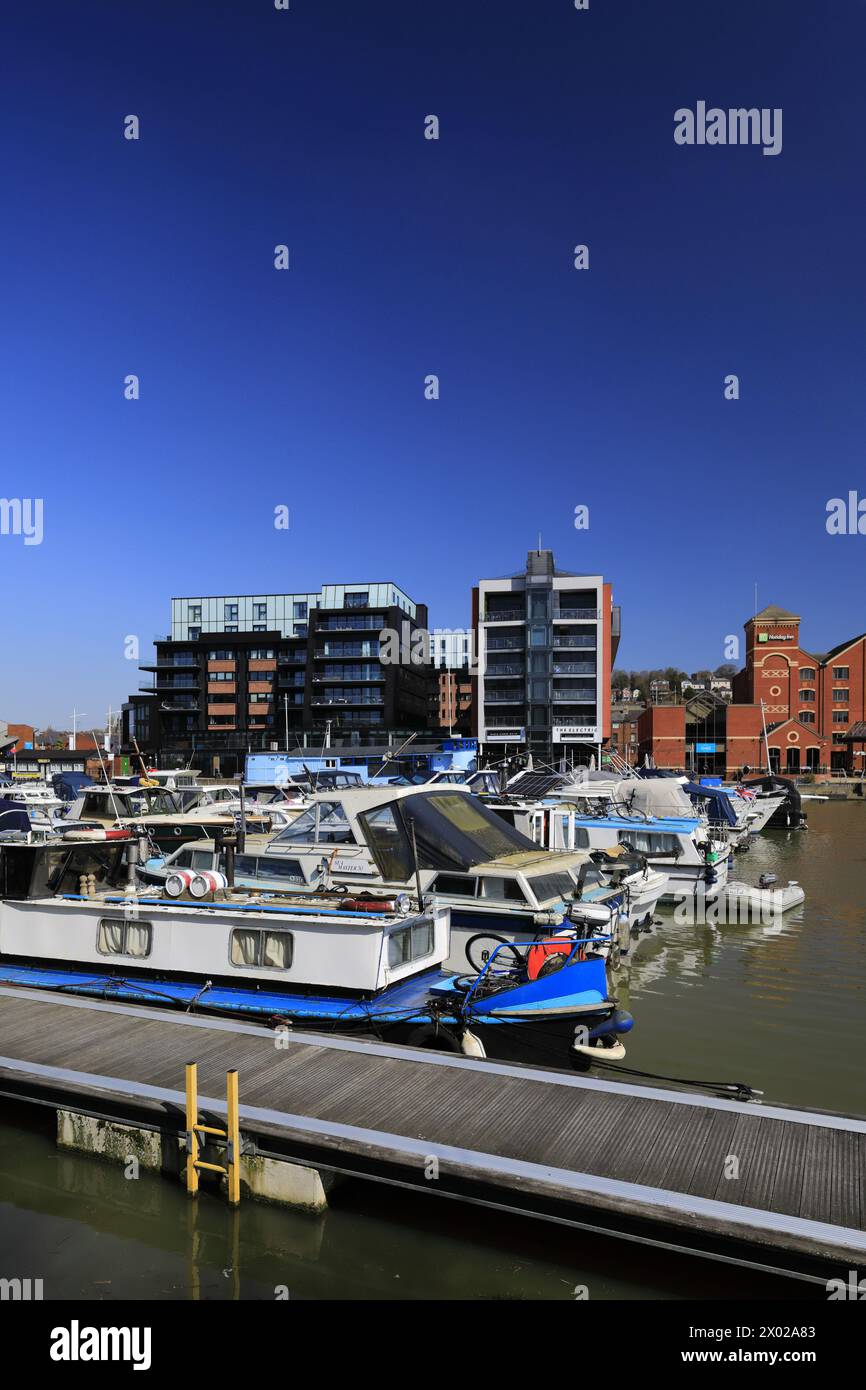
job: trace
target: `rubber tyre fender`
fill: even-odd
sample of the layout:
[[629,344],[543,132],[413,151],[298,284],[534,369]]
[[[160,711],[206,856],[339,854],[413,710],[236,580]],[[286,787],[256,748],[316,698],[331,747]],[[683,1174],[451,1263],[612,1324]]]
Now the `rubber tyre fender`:
[[406,1045],[457,1054],[462,1054],[461,1042],[453,1030],[445,1026],[429,1023],[420,1025],[413,1029],[406,1039]]

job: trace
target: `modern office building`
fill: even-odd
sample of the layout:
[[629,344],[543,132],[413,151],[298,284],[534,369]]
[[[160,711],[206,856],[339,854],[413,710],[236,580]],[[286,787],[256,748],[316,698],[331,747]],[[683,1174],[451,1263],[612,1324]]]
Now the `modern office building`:
[[430,698],[436,687],[429,659],[416,637],[427,628],[427,609],[391,582],[326,585],[314,593],[173,598],[170,635],[155,643],[155,659],[141,667],[151,678],[123,707],[122,747],[129,752],[136,742],[147,758],[161,765],[190,760],[203,771],[225,776],[241,771],[247,751],[367,742],[386,731],[426,729],[430,721]]
[[533,759],[558,764],[565,755],[570,761],[585,762],[609,740],[611,729],[611,672],[620,637],[620,611],[613,605],[611,585],[601,577],[556,569],[552,550],[530,550],[524,571],[502,578],[482,580],[473,592],[473,617],[478,655],[476,733],[483,746],[499,745],[533,754]]

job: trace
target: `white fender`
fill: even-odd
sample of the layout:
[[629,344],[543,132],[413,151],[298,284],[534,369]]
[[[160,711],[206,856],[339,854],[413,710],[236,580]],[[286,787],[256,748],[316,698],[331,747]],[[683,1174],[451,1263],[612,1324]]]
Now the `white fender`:
[[487,1054],[481,1041],[477,1036],[467,1029],[463,1033],[461,1039],[461,1049],[464,1055],[479,1059],[486,1059]]
[[572,1043],[572,1050],[580,1054],[596,1060],[622,1061],[626,1055],[626,1048],[621,1042],[617,1042],[610,1046],[605,1046],[599,1043],[582,1044]]

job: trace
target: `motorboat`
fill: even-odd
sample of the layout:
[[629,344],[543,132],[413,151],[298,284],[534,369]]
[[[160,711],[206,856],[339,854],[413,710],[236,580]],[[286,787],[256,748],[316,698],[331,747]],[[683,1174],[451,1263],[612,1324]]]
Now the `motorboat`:
[[[342,886],[348,891],[411,891],[422,901],[434,896],[451,909],[451,950],[446,964],[458,972],[477,969],[502,942],[532,942],[553,930],[569,930],[576,925],[616,937],[619,950],[628,949],[629,921],[625,907],[632,882],[637,883],[644,870],[636,863],[611,864],[604,873],[585,851],[564,850],[553,854],[501,819],[464,785],[412,787],[362,786],[314,795],[305,810],[274,837],[247,835],[234,867],[240,881],[308,892]],[[176,853],[168,861],[148,860],[143,871],[159,878],[174,866],[220,868],[224,860],[215,845],[189,845],[190,861]]]
[[254,1015],[290,1029],[358,1034],[483,1057],[585,1066],[595,1059],[616,1060],[625,1054],[621,1039],[633,1024],[609,990],[604,959],[579,929],[519,947],[501,942],[478,972],[458,976],[443,967],[449,952],[449,908],[433,897],[414,909],[406,894],[348,894],[341,889],[314,895],[237,887],[227,876],[190,873],[159,889],[140,882],[137,871],[143,842],[129,831],[114,827],[110,841],[0,842],[0,982],[207,1012]]

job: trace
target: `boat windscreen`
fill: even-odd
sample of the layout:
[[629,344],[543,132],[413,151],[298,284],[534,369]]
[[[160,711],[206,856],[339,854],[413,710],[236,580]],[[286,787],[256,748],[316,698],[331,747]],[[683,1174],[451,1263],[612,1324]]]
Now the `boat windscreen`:
[[465,793],[443,791],[410,795],[401,801],[400,806],[406,825],[413,824],[420,867],[435,869],[452,868],[464,870],[489,860],[537,849],[533,841],[503,821],[480,801]]

